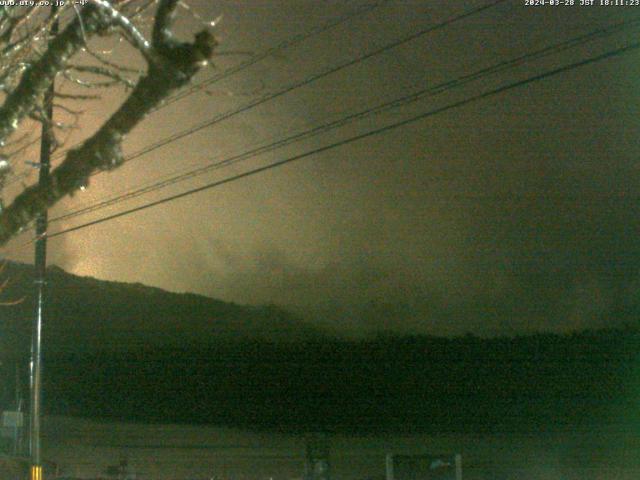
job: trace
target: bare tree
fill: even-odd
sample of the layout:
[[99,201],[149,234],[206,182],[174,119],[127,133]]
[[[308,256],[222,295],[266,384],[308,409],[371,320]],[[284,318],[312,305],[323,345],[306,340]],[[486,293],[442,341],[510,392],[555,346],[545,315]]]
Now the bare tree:
[[[0,245],[4,245],[39,214],[66,196],[87,185],[91,174],[99,170],[115,169],[123,162],[122,143],[125,136],[171,93],[185,85],[211,58],[216,42],[209,28],[204,28],[195,34],[191,43],[175,39],[173,26],[179,0],[88,0],[82,8],[69,1],[52,16],[49,7],[35,6],[0,6],[0,91],[5,95],[0,111],[0,152],[10,150],[15,154],[34,141],[28,134],[20,136],[18,132],[21,125],[30,122],[45,122],[54,146],[61,144],[55,133],[70,126],[60,123],[51,124],[44,112],[50,88],[56,77],[60,76],[80,86],[101,87],[122,84],[129,88],[128,95],[120,107],[84,142],[66,152],[62,161],[52,172],[48,185],[27,187],[0,211]],[[145,71],[133,79],[135,72],[89,48],[91,37],[119,35],[140,53],[146,65]],[[4,152],[0,158],[0,189],[11,168],[11,155]],[[58,94],[53,101],[90,99],[94,94]],[[57,103],[55,104],[76,120],[81,112]],[[95,60],[94,64],[73,63],[81,55],[90,56]],[[145,18],[152,28],[148,39],[143,32]],[[61,26],[59,32],[51,34],[51,25],[57,20]],[[83,75],[92,75],[91,81],[83,80]]]

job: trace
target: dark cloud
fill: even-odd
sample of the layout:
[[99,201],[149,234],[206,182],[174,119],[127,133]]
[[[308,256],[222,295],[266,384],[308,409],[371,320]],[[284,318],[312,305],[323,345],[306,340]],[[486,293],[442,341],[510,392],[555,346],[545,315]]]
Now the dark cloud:
[[[382,330],[456,334],[470,332],[489,334],[585,328],[637,321],[640,260],[640,192],[637,137],[640,96],[636,93],[640,67],[633,54],[588,66],[441,114],[390,133],[367,139],[274,171],[69,236],[52,255],[52,261],[79,273],[115,280],[137,281],[179,291],[192,291],[242,303],[272,303],[288,306],[342,332],[357,334]],[[625,18],[631,9],[528,9],[508,3],[495,11],[444,30],[296,92],[191,137],[93,182],[91,199],[141,184],[175,171],[200,166],[217,154],[231,154],[402,94],[470,72]],[[462,10],[454,1],[435,6],[411,2],[391,3],[373,15],[315,38],[199,95],[192,96],[149,121],[129,139],[131,150],[244,102],[265,93]],[[194,3],[198,10],[213,17],[223,12],[225,50],[257,51],[338,14],[345,4],[336,1],[330,9],[315,2],[273,2],[240,5],[236,2]],[[553,67],[614,48],[632,37],[624,34],[602,39],[442,95],[371,118],[343,130],[194,181],[189,187],[447,104]],[[230,57],[220,57],[218,69],[236,61]],[[180,192],[187,187],[179,184],[165,194]]]

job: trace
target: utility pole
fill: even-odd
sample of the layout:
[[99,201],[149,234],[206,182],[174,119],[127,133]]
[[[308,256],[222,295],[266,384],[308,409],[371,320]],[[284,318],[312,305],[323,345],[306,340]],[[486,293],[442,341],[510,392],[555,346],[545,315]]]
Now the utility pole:
[[[35,283],[37,295],[35,315],[33,319],[32,332],[30,371],[31,400],[30,405],[30,480],[43,480],[43,473],[40,443],[41,409],[42,357],[41,347],[42,341],[42,331],[46,298],[46,263],[48,214],[46,210],[39,214],[36,220],[35,267]],[[46,187],[50,181],[50,158],[53,137],[52,124],[53,111],[54,79],[44,98],[44,115],[40,149],[39,186]],[[56,19],[51,26],[50,34],[54,37],[58,32],[58,23]],[[57,7],[55,3],[51,8],[51,15],[55,16],[57,12]]]

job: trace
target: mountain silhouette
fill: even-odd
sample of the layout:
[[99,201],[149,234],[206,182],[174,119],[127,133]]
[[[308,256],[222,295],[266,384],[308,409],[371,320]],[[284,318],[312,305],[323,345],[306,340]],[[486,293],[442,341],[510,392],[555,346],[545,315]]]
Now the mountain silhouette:
[[[187,349],[227,341],[250,340],[289,342],[321,338],[323,332],[306,323],[299,317],[275,306],[243,306],[189,293],[174,293],[136,283],[126,283],[107,281],[70,274],[55,265],[47,270],[48,289],[43,332],[43,347],[46,352],[102,351],[173,347]],[[35,308],[35,289],[33,281],[33,266],[18,263],[8,262],[2,274],[9,283],[0,296],[0,301],[9,302],[20,300],[19,304],[0,306],[0,347],[3,351],[20,354],[29,351],[29,340]]]

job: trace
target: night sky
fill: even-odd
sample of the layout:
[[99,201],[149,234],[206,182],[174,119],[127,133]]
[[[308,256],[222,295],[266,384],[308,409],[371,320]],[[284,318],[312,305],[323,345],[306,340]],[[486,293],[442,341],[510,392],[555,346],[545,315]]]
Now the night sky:
[[[564,331],[637,322],[640,280],[638,130],[640,55],[631,52],[553,76],[255,176],[50,240],[50,261],[73,273],[111,280],[145,283],[174,291],[190,291],[237,303],[282,305],[347,334],[388,330],[448,335],[470,332],[483,335],[527,333],[542,330]],[[412,92],[465,75],[521,55],[640,15],[640,7],[526,6],[524,0],[511,0],[341,71],[134,160],[117,171],[95,176],[89,188],[51,210],[53,217],[176,173],[186,171]],[[490,1],[393,1],[265,60],[153,114],[127,139],[126,152],[133,152],[167,136],[436,23]],[[335,131],[91,214],[50,225],[52,232],[195,187],[416,115],[636,41],[638,28],[627,29],[361,121]],[[258,52],[357,8],[363,1],[267,0],[235,1],[191,1],[193,10],[210,19],[223,15],[217,28],[222,52],[237,52],[215,58],[215,67],[200,73],[195,83],[247,59],[243,52]],[[84,106],[83,129],[71,139],[78,140],[95,128],[123,95],[106,91],[103,101]],[[32,251],[24,249],[10,257],[27,261]],[[181,25],[183,33],[198,27],[193,18]],[[13,243],[13,249],[29,237],[24,234]]]

